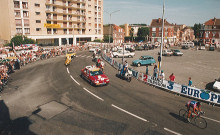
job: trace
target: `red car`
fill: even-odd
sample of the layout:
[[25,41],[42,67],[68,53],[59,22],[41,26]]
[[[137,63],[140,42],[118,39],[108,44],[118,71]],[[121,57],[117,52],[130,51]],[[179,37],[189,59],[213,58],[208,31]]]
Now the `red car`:
[[108,77],[102,72],[100,68],[98,68],[95,66],[87,66],[81,70],[81,74],[82,78],[84,78],[89,81],[91,85],[99,86],[100,85],[106,85],[110,83],[108,82],[110,82]]

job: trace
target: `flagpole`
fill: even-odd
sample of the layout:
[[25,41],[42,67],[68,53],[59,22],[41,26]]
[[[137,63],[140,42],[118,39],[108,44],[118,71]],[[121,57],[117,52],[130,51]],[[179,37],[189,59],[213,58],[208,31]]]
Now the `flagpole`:
[[160,53],[160,58],[158,58],[159,62],[159,72],[161,73],[162,59],[162,52],[164,40],[164,19],[165,5],[165,0],[163,0],[163,9],[162,22],[162,35],[161,40]]

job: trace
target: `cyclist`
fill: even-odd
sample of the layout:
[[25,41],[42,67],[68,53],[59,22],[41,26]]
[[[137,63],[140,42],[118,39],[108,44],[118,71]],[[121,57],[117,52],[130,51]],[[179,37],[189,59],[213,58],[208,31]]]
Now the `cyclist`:
[[201,110],[201,103],[200,102],[192,101],[188,101],[186,105],[188,113],[187,119],[189,123],[190,121],[190,119],[189,119],[192,112],[192,110],[194,114],[195,113],[198,117],[199,112],[203,112]]

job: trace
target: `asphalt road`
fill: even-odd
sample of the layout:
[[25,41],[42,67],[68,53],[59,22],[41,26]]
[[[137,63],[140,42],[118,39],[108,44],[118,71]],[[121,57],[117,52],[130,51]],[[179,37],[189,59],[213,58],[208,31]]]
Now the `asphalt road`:
[[129,83],[116,77],[115,78],[116,70],[106,63],[104,71],[106,75],[110,77],[110,85],[101,87],[94,87],[80,77],[80,70],[86,66],[93,64],[91,56],[92,54],[88,52],[79,52],[67,69],[64,65],[64,57],[58,57],[29,64],[20,70],[11,75],[9,83],[1,94],[0,101],[0,133],[5,134],[9,133],[17,135],[30,135],[34,134],[45,135],[58,135],[62,134],[69,135],[101,135],[106,134],[113,135],[118,134],[129,135],[133,135],[156,134],[154,135],[167,134],[220,134],[220,108],[203,104],[202,109],[206,112],[205,116],[213,120],[206,119],[209,126],[205,129],[201,129],[190,124],[184,122],[178,118],[178,112],[190,99],[172,94],[162,90],[149,86],[134,79]]

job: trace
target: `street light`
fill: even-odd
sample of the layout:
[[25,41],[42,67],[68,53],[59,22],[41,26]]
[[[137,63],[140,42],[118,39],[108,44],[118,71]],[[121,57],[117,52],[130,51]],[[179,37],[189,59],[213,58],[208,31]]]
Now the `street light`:
[[117,11],[110,12],[110,13],[106,11],[103,11],[110,15],[110,18],[109,25],[110,23],[109,28],[109,47],[110,45],[110,41],[111,29],[111,16],[112,14],[120,11],[121,10],[115,10]]
[[160,56],[158,56],[159,66],[159,72],[161,72],[162,60],[162,54],[163,44],[164,36],[163,38],[164,34],[163,36],[164,32],[164,9],[165,1],[163,0],[163,10],[162,21],[163,19],[162,28],[162,35],[161,40],[161,44],[160,48],[161,46],[160,51]]

